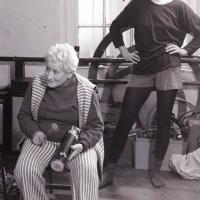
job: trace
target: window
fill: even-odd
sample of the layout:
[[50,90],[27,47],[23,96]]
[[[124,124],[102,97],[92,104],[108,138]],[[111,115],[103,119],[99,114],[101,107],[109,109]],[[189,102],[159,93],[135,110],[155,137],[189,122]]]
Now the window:
[[[109,32],[109,28],[111,23],[115,18],[128,3],[131,0],[122,1],[124,0],[79,0],[79,28],[78,26],[79,34],[80,57],[93,57],[93,55],[95,51],[99,44],[108,33]],[[110,57],[117,56],[120,52],[114,48],[113,44],[110,44],[105,53],[104,52],[104,57]],[[126,31],[124,34],[124,39],[127,46],[129,46],[133,44],[132,37],[133,31]]]
[[[78,33],[79,31],[78,37],[80,49],[80,57],[92,57],[95,51],[99,44],[108,33],[109,29],[111,23],[115,18],[131,0],[124,0],[126,1],[120,0],[78,0],[79,12],[79,20]],[[133,29],[124,33],[124,40],[127,47],[134,45],[133,36]],[[104,53],[104,57],[115,57],[119,54],[118,50],[114,48],[113,44],[111,43]],[[197,0],[181,0],[188,4],[194,11],[198,13],[198,9],[197,8],[199,4]],[[190,40],[190,36],[186,38],[186,44]]]

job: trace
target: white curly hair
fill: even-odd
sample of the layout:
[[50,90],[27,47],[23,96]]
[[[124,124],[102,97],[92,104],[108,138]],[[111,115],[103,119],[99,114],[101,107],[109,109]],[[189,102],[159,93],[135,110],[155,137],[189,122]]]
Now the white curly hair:
[[67,43],[61,43],[59,44],[58,44],[51,46],[47,52],[46,56],[45,57],[46,61],[48,60],[52,60],[54,61],[62,64],[64,69],[66,69],[68,71],[75,72],[77,68],[79,60],[77,56],[76,52],[72,46]]

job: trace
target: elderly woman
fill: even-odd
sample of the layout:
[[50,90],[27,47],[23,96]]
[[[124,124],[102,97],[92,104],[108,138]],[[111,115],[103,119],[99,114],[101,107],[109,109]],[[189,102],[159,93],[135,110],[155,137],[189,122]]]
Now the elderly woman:
[[73,200],[98,200],[98,191],[99,181],[98,172],[102,170],[103,154],[103,142],[102,138],[103,128],[103,124],[98,99],[95,90],[95,85],[85,78],[75,72],[78,64],[78,59],[75,50],[68,44],[57,44],[49,49],[46,56],[46,70],[44,74],[35,77],[33,81],[28,88],[18,117],[19,122],[21,129],[26,136],[22,149],[15,168],[15,177],[19,187],[23,195],[23,200],[47,200],[48,198],[45,192],[45,181],[42,175],[46,167],[48,166],[66,131],[70,129],[72,125],[80,128],[80,135],[77,142],[71,147],[72,151],[67,165],[70,170],[72,182]]

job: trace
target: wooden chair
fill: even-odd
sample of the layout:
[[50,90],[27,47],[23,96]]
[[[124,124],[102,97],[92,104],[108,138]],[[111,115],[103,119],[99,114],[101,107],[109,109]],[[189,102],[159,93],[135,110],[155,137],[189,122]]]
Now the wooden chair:
[[[57,183],[57,180],[56,183],[53,176],[54,174],[57,175],[55,174],[59,175],[63,173],[68,173],[70,172],[65,169],[65,171],[63,172],[56,172],[52,170],[50,166],[48,166],[45,173],[46,173],[46,174],[45,178],[47,179],[46,182],[46,189],[49,189],[51,194],[52,193],[53,193],[54,188],[56,191],[56,189],[59,190],[69,190],[67,191],[71,190],[71,186],[69,182],[68,184],[66,183],[67,184],[61,183]],[[70,180],[69,181],[70,183]]]
[[[57,182],[58,177],[57,179],[55,176],[60,177],[61,175],[63,179],[63,176],[64,178],[63,173],[70,173],[66,168],[64,172],[56,172],[52,170],[50,166],[48,166],[45,172],[45,175],[44,175],[46,179],[46,189],[49,190],[50,193],[53,197],[53,190],[60,190],[67,191],[71,191],[71,187],[70,180],[71,179],[67,180],[66,179],[68,179],[68,177],[66,177],[65,176],[65,180]],[[62,183],[64,182],[66,181],[66,183]]]
[[6,178],[5,177],[6,173],[4,164],[3,159],[2,153],[0,151],[0,163],[1,173],[2,183],[3,189],[3,193],[5,200],[8,200],[8,198],[6,190]]
[[[45,176],[46,182],[46,186],[45,184],[46,189],[50,191],[50,200],[54,200],[55,199],[53,195],[53,190],[58,190],[69,191],[71,190],[71,186],[70,183],[68,184],[59,183],[55,182],[54,181],[53,175],[57,173],[61,174],[61,172],[56,172],[53,171],[49,165],[46,169],[44,176]],[[23,200],[22,194],[19,199],[19,200]],[[62,172],[62,173],[66,173],[64,172]],[[6,198],[5,200],[7,200]]]

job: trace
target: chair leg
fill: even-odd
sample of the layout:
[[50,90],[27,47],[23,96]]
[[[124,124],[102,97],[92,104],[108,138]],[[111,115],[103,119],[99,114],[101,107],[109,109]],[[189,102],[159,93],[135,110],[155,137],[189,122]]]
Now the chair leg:
[[[52,185],[53,181],[53,173],[51,169],[49,172],[50,173],[49,176],[50,180],[50,184]],[[51,195],[53,192],[53,188],[51,187],[50,190]]]
[[23,200],[23,197],[21,193],[19,199],[19,200]]
[[2,165],[1,168],[1,174],[3,187],[3,191],[5,199],[5,200],[9,199],[7,198],[6,185],[6,177],[5,179],[6,173],[5,168],[3,162],[2,153],[0,153],[0,161]]

